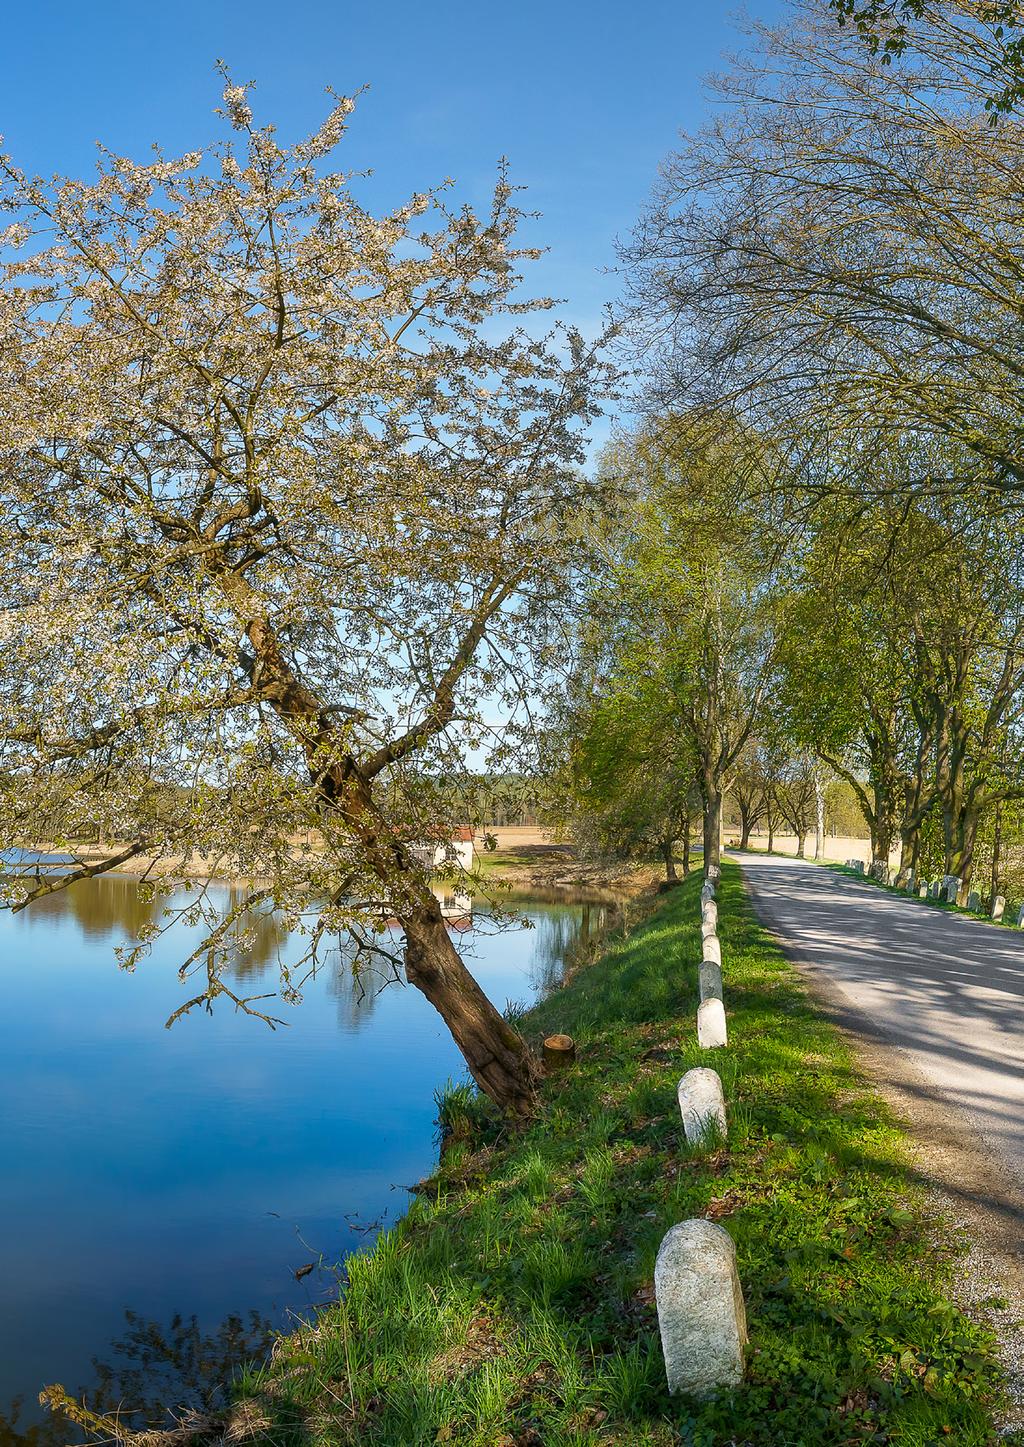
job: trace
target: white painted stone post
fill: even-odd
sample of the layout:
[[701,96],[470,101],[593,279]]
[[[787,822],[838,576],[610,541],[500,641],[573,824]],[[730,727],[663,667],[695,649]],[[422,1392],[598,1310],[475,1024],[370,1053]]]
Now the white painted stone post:
[[996,896],[992,903],[991,917],[993,921],[1001,921],[1005,910],[1006,901],[1004,896]]
[[697,1033],[699,1046],[705,1050],[727,1046],[727,1028],[723,1001],[719,998],[709,997],[700,1003],[697,1013]]
[[702,943],[702,956],[705,961],[712,961],[721,966],[722,962],[722,956],[720,939],[714,934],[704,936]]
[[746,1315],[736,1267],[735,1245],[726,1231],[714,1222],[694,1218],[672,1227],[662,1240],[655,1266],[655,1289],[658,1318],[669,1390],[673,1394],[684,1392],[699,1398],[710,1397],[717,1389],[733,1387],[742,1382],[744,1350],[747,1342]]
[[724,1141],[727,1131],[726,1109],[721,1079],[713,1069],[698,1067],[687,1072],[680,1080],[677,1089],[677,1096],[686,1138],[692,1144],[700,1144],[717,1131]]
[[959,890],[962,882],[960,878],[955,876],[945,876],[944,882],[945,888],[944,895],[946,902],[956,903]]
[[927,881],[921,881],[917,891],[918,897],[924,899],[929,896],[930,887]]
[[699,966],[699,992],[701,1002],[710,998],[724,999],[723,992],[722,972],[720,962],[708,959],[704,959]]
[[975,890],[969,893],[967,904],[968,911],[976,912],[981,910],[981,897],[979,892]]
[[915,894],[915,873],[913,868],[909,868],[905,878],[905,889],[908,894]]
[[1017,922],[1018,928],[1024,928],[1024,904],[1022,904],[1018,913]]
[[707,878],[715,883],[719,880],[721,872],[720,866],[713,864],[707,868]]

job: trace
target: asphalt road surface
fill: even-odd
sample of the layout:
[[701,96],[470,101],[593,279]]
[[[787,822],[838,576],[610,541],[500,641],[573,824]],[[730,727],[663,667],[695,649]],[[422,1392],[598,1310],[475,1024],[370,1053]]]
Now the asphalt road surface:
[[946,911],[804,861],[750,854],[738,856],[757,913],[793,961],[807,969],[837,1008],[842,1022],[871,1044],[900,1051],[930,1103],[948,1106],[950,1121],[980,1136],[985,1149],[996,1155],[1024,1205],[1024,932]]

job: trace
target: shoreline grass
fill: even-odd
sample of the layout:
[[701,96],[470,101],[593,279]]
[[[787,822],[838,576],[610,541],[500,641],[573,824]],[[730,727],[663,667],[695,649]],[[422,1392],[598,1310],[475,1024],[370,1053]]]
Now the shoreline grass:
[[[953,1247],[936,1248],[920,1196],[904,1172],[905,1144],[886,1106],[867,1088],[838,1032],[814,1007],[794,970],[752,915],[736,864],[726,862],[718,895],[731,1046],[709,1057],[695,1045],[696,975],[700,957],[699,876],[664,895],[644,922],[522,1019],[530,1037],[563,1030],[577,1038],[579,1063],[545,1084],[540,1117],[522,1132],[508,1132],[467,1087],[448,1092],[441,1110],[449,1136],[441,1164],[397,1225],[349,1260],[341,1300],[278,1344],[270,1362],[239,1380],[236,1405],[275,1447],[412,1447],[443,1442],[466,1447],[589,1447],[596,1444],[809,1447],[877,1441],[919,1447],[942,1441],[977,1447],[995,1440],[991,1419],[1002,1397],[991,1331],[962,1315],[947,1294]],[[652,1288],[654,1258],[665,1230],[681,1219],[707,1215],[735,1238],[752,1337],[744,1386],[705,1405],[666,1393]],[[687,1147],[674,1094],[680,1074],[694,1064],[713,1064],[723,1076],[730,1113],[727,1144],[709,1153]]]

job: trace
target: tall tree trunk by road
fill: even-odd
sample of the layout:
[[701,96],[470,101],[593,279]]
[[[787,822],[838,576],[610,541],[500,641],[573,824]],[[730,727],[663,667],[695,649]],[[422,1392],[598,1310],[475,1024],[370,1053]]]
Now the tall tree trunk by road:
[[816,861],[822,858],[824,852],[825,804],[824,792],[820,777],[816,769],[814,778],[815,790],[816,821],[815,832],[815,848],[814,857]]
[[973,877],[974,857],[980,818],[976,808],[964,808],[951,819],[947,819],[947,849],[946,872],[960,879],[961,883],[958,893],[958,902],[964,904],[970,892],[970,885]]
[[721,861],[721,831],[723,798],[721,790],[716,783],[707,780],[703,789],[703,826],[704,872],[713,866],[719,866]]
[[676,882],[678,878],[673,855],[673,840],[669,838],[662,841],[661,849],[666,875],[666,882],[671,883]]
[[993,902],[1000,893],[1001,857],[1002,843],[1002,801],[997,801],[995,807],[991,878],[991,898]]
[[690,868],[691,828],[691,819],[688,809],[683,820],[682,848],[681,863],[683,877],[689,876]]

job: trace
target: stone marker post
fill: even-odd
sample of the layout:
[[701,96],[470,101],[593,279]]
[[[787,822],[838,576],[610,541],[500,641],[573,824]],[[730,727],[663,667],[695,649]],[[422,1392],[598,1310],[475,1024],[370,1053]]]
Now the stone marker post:
[[704,936],[702,943],[702,955],[704,961],[712,961],[721,966],[722,962],[722,956],[720,939],[714,934]]
[[1024,904],[1022,904],[1018,913],[1017,922],[1018,929],[1024,927]]
[[969,893],[967,904],[968,910],[975,912],[981,911],[981,897],[978,891],[974,890]]
[[992,905],[991,915],[992,921],[1001,921],[1005,910],[1006,901],[1004,896],[998,895],[994,898]]
[[655,1266],[655,1289],[659,1326],[670,1393],[686,1392],[703,1399],[714,1394],[716,1389],[737,1386],[743,1378],[743,1357],[747,1339],[745,1308],[736,1268],[735,1245],[724,1228],[705,1219],[686,1220],[670,1229],[661,1242]]
[[962,881],[959,877],[949,875],[944,878],[944,895],[946,902],[956,903],[961,885]]
[[699,1046],[705,1050],[727,1046],[727,1033],[726,1018],[722,998],[709,997],[700,1003],[697,1014],[697,1033]]
[[927,898],[929,894],[929,884],[925,881],[921,881],[917,891],[919,898]]
[[724,999],[721,965],[716,960],[704,959],[699,966],[699,992],[701,1002],[710,998]]
[[719,1133],[723,1141],[727,1132],[727,1123],[723,1087],[717,1072],[705,1067],[697,1067],[687,1072],[680,1080],[677,1089],[677,1096],[686,1138],[692,1144],[699,1144],[707,1140],[709,1134]]

